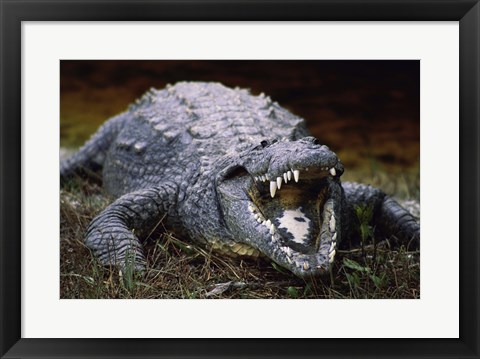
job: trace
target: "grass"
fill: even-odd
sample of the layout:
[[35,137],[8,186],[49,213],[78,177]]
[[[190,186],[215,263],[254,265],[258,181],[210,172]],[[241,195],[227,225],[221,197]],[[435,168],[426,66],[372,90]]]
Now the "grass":
[[[324,277],[305,280],[300,279],[266,259],[238,259],[226,257],[193,245],[184,238],[178,238],[167,231],[156,232],[145,245],[149,269],[140,274],[127,270],[125,274],[114,268],[105,267],[99,264],[83,243],[83,234],[88,224],[110,201],[100,186],[80,180],[75,180],[60,191],[61,211],[60,244],[60,287],[61,298],[117,298],[122,299],[151,298],[251,298],[280,298],[295,299],[318,298],[343,299],[352,298],[420,298],[420,253],[408,251],[404,248],[390,249],[387,242],[375,243],[371,228],[364,227],[361,247],[339,251],[330,274]],[[389,175],[377,173],[365,182],[365,174],[352,172],[347,180],[363,178],[364,182],[395,189],[395,193],[401,198],[418,198],[418,174]],[[359,218],[368,218],[368,209],[358,209]]]

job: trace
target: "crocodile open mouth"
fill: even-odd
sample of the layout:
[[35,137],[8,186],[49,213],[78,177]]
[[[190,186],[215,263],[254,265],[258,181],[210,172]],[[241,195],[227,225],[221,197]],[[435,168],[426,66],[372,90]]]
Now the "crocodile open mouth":
[[244,235],[243,244],[257,249],[272,260],[302,277],[324,273],[328,270],[336,254],[339,220],[339,204],[335,202],[341,197],[336,192],[340,187],[335,167],[318,167],[312,166],[285,172],[280,176],[272,177],[268,174],[256,176],[248,173],[243,169],[237,169],[222,187],[224,191],[227,187],[230,198],[235,197],[235,210],[229,211],[232,225],[236,227],[235,231]]
[[271,181],[268,175],[254,177],[253,183],[248,192],[251,202],[248,207],[252,219],[267,229],[270,239],[284,256],[287,262],[308,271],[312,265],[319,265],[316,255],[321,254],[328,256],[323,261],[332,262],[336,253],[337,237],[336,225],[337,220],[334,208],[334,201],[329,192],[329,179],[337,174],[335,169],[326,167],[312,167],[301,170],[290,170]]

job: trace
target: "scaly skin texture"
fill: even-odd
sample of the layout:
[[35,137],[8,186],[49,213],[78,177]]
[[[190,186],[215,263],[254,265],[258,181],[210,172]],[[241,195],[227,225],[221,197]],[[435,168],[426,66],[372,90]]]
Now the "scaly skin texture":
[[344,167],[335,154],[308,134],[303,119],[292,114],[264,95],[252,96],[247,90],[227,88],[217,83],[179,83],[162,90],[151,90],[125,112],[107,121],[79,151],[61,164],[61,183],[76,175],[100,176],[105,188],[116,200],[92,221],[86,231],[85,243],[105,265],[115,265],[122,268],[130,264],[141,270],[146,264],[141,241],[161,220],[173,230],[188,236],[195,242],[235,256],[265,256],[301,277],[320,275],[328,271],[342,240],[353,238],[357,235],[359,225],[355,210],[358,205],[372,208],[372,225],[401,244],[419,247],[420,228],[414,218],[396,202],[379,190],[362,184],[339,182]]

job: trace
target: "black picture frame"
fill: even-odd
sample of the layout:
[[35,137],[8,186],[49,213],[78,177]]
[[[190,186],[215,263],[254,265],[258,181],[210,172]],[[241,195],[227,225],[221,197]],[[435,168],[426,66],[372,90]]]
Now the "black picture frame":
[[[0,105],[1,112],[0,131],[1,141],[0,232],[0,355],[5,358],[37,357],[262,357],[445,357],[479,358],[480,353],[479,312],[479,228],[477,223],[479,202],[479,62],[480,6],[477,0],[353,0],[331,1],[309,0],[232,0],[166,1],[150,0],[97,1],[81,0],[70,1],[34,0],[26,1],[0,0],[1,22],[1,90]],[[185,339],[21,339],[21,197],[21,21],[93,21],[169,21],[173,20],[216,21],[315,21],[458,21],[460,30],[460,217],[460,339],[454,339]],[[438,272],[449,270],[447,265]]]

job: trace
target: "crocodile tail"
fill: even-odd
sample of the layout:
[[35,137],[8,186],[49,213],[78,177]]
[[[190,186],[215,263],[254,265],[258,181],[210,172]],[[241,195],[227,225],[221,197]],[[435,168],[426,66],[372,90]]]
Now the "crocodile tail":
[[129,119],[128,111],[112,118],[99,128],[85,144],[75,153],[70,157],[60,163],[60,176],[62,185],[69,179],[76,176],[85,177],[96,177],[100,180],[100,173],[108,151],[111,145],[121,130],[124,126],[125,122]]
[[394,240],[398,240],[396,244],[404,244],[409,249],[419,249],[420,245],[420,226],[414,216],[397,202],[389,196],[385,196],[382,205],[380,213],[379,224],[381,226],[381,230],[385,233],[391,233]]

